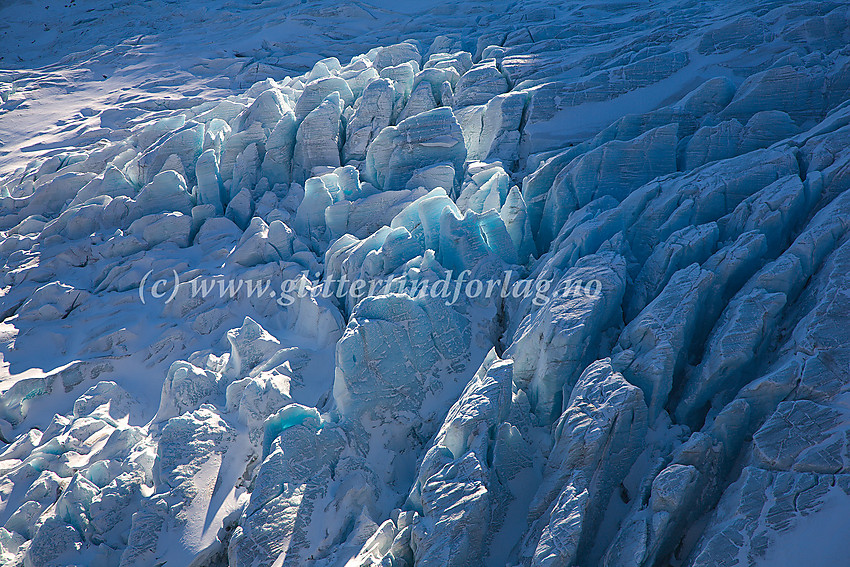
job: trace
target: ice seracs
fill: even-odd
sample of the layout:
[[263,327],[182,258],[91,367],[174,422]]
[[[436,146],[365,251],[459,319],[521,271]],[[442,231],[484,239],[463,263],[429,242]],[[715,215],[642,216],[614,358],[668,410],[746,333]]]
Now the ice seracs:
[[[624,7],[524,0],[500,12],[462,3],[424,8],[387,26],[396,9],[312,4],[310,17],[290,6],[287,21],[310,27],[320,18],[347,22],[326,33],[294,33],[299,46],[322,40],[321,55],[297,55],[273,41],[243,57],[208,60],[199,65],[219,77],[215,91],[191,99],[148,92],[100,115],[105,139],[67,151],[34,140],[27,150],[43,156],[0,180],[0,564],[47,567],[60,565],[419,566],[731,565],[763,563],[795,546],[828,556],[838,523],[848,503],[846,336],[850,167],[846,5],[794,2],[767,8],[743,1],[736,11],[684,2]],[[36,79],[17,72],[13,83],[0,76],[4,117],[13,116]],[[494,286],[488,297],[467,292],[470,279]]]

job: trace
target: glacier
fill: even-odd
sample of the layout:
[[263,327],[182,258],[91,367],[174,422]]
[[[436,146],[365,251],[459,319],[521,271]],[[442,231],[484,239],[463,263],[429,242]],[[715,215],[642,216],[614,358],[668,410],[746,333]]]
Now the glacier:
[[0,65],[0,566],[315,567],[650,567],[848,565],[843,538],[850,525],[850,351],[845,333],[850,304],[850,10],[845,2],[661,0],[657,2],[357,2],[115,2],[47,0],[0,5],[6,55]]

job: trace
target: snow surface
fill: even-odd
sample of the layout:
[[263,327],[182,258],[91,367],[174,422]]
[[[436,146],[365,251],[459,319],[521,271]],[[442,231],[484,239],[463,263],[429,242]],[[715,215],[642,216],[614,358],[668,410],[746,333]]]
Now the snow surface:
[[[850,7],[841,2],[716,1],[442,2],[130,1],[9,1],[0,6],[0,554],[1,565],[335,566],[850,565],[842,548],[850,509],[850,336]],[[444,298],[410,293],[354,292],[353,280],[435,283],[466,270],[468,278],[497,281],[511,274],[542,295]],[[346,297],[294,296],[283,302],[285,281],[313,291],[344,278]],[[269,281],[273,295],[227,285]]]

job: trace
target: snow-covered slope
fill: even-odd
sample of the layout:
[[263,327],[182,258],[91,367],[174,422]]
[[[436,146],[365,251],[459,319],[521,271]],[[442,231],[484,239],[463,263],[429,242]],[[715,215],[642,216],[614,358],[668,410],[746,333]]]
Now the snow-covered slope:
[[[300,3],[231,1],[206,4],[74,1],[5,4],[0,118],[0,565],[337,566],[606,566],[847,564],[843,536],[850,511],[850,354],[847,331],[850,292],[850,6],[837,2],[463,2]],[[488,298],[467,281],[497,289]]]

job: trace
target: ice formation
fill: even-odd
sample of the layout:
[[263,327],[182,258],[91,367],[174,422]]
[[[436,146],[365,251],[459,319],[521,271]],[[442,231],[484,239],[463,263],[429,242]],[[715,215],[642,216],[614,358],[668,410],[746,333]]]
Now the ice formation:
[[[229,57],[203,59],[192,68],[219,80],[204,96],[158,94],[157,82],[143,83],[152,97],[131,107],[100,110],[102,128],[76,149],[51,149],[0,179],[0,564],[44,567],[65,565],[290,567],[771,565],[805,548],[822,564],[848,564],[843,548],[850,502],[850,351],[845,333],[850,303],[850,7],[840,2],[665,2],[646,4],[523,1],[507,5],[460,3],[411,7],[416,17],[362,4],[321,6],[319,17],[299,10],[304,54],[292,55],[299,43],[266,43],[238,65]],[[435,284],[461,275],[495,281],[508,274],[535,294],[497,294],[491,299],[358,289],[354,281]],[[16,117],[39,88],[35,72],[0,73],[0,122]],[[62,60],[68,69],[94,68],[105,52],[94,49]],[[136,44],[121,43],[110,57],[137,57]],[[243,7],[272,18],[266,6]],[[325,284],[343,295],[317,293]],[[373,18],[389,24],[376,33]]]

